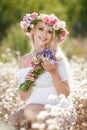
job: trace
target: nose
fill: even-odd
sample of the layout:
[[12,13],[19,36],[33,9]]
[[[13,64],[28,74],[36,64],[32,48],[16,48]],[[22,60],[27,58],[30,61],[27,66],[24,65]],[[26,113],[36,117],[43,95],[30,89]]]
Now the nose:
[[46,39],[47,35],[47,31],[45,29],[43,32],[43,37],[45,37]]

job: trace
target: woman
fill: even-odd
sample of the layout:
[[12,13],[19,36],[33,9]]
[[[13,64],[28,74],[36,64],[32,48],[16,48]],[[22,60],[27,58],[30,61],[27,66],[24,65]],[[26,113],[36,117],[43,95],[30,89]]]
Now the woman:
[[[34,13],[30,14],[26,14],[21,22],[21,26],[25,33],[29,32],[29,37],[32,41],[33,48],[31,52],[30,53],[23,56],[22,57],[20,60],[19,65],[19,85],[25,81],[26,80],[30,80],[34,82],[35,84],[35,86],[34,87],[30,87],[27,91],[23,91],[19,90],[19,94],[22,100],[26,101],[27,103],[27,105],[24,110],[24,114],[25,118],[29,121],[35,122],[37,114],[44,109],[45,104],[57,105],[58,101],[57,102],[51,101],[49,100],[49,96],[53,94],[53,95],[60,96],[58,95],[63,94],[67,97],[69,95],[70,91],[67,74],[63,59],[60,55],[60,59],[57,54],[58,52],[58,45],[63,42],[66,38],[68,33],[66,29],[65,28],[65,23],[64,21],[60,21],[54,14],[49,15],[43,14],[38,15],[37,13]],[[34,75],[32,72],[32,67],[29,66],[30,61],[36,53],[40,53],[42,49],[50,49],[54,52],[55,56],[56,59],[54,64],[51,63],[48,59],[49,58],[43,58],[42,61],[42,67],[43,67],[45,71],[36,79],[35,80]]]
[[[57,63],[53,64],[46,58],[43,59],[43,64],[42,62],[43,67],[45,70],[44,74],[40,75],[41,76],[37,79],[38,80],[34,79],[34,75],[31,71],[27,72],[26,77],[25,75],[25,80],[36,80],[35,83],[36,85],[32,88],[30,88],[27,92],[19,91],[20,96],[22,99],[23,100],[27,100],[28,102],[28,104],[24,111],[24,114],[27,119],[32,121],[36,120],[36,116],[40,111],[44,110],[44,105],[48,103],[55,105],[57,105],[51,102],[50,103],[48,97],[52,94],[57,94],[55,95],[63,94],[66,96],[68,96],[70,91],[66,71],[64,67],[64,64],[62,58],[59,62],[57,59],[57,56],[56,58],[56,62]],[[42,16],[35,13],[31,13],[33,14],[28,14],[26,15],[21,23],[21,27],[26,31],[28,31],[28,29],[30,29],[31,38],[33,42],[33,49],[31,53],[23,56],[20,61],[19,66],[20,70],[24,71],[23,69],[29,68],[28,63],[31,58],[32,60],[32,55],[33,57],[34,53],[39,52],[43,49],[47,49],[49,48],[55,51],[55,56],[57,49],[56,48],[59,41],[58,42],[56,31],[58,31],[61,27],[57,29],[57,24],[59,21],[61,25],[62,23],[63,28],[62,30],[61,28],[61,33],[63,33],[65,25],[64,25],[65,23],[58,20],[56,16],[52,14],[51,15],[47,15],[43,14]],[[26,20],[28,16],[29,22],[33,22],[27,27],[25,24],[23,27],[23,25]],[[65,36],[60,36],[60,42],[62,42],[67,34],[67,30]],[[32,23],[36,20],[36,23],[34,24]],[[53,28],[55,24],[56,28]],[[63,71],[62,73],[61,69],[62,67]],[[47,81],[47,77],[49,77],[48,79]],[[30,26],[32,28],[29,28]],[[41,18],[39,17],[41,16]],[[50,77],[50,81],[49,79]],[[44,82],[44,86],[43,84]],[[58,69],[59,68],[59,71]]]

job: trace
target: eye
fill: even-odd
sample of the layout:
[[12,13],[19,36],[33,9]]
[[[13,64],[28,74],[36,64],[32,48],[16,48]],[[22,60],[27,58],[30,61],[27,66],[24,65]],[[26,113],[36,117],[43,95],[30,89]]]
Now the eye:
[[48,30],[48,33],[52,34],[53,32],[54,31]]
[[39,30],[43,31],[43,28],[42,27],[38,27],[38,31]]

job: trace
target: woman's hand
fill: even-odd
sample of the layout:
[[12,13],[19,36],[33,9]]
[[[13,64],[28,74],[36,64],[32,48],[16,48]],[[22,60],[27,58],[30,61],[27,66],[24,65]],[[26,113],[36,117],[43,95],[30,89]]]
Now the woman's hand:
[[51,73],[52,74],[56,72],[57,72],[57,65],[58,67],[57,61],[54,65],[54,63],[50,63],[52,62],[50,61],[46,58],[44,58],[43,61],[42,65],[44,69]]
[[25,78],[25,80],[28,80],[35,81],[34,74],[32,72],[28,72]]

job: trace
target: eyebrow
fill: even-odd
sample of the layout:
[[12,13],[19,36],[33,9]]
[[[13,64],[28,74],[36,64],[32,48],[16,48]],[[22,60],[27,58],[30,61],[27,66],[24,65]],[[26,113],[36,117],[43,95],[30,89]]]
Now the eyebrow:
[[[46,27],[39,25],[37,25],[37,28],[43,28],[44,29]],[[48,28],[49,31],[53,31],[53,29],[52,28]]]
[[40,25],[36,26],[39,27],[44,28],[44,27]]
[[[36,26],[39,27],[44,28],[44,27],[40,25]],[[49,30],[53,29],[52,30],[54,29],[48,27]]]

